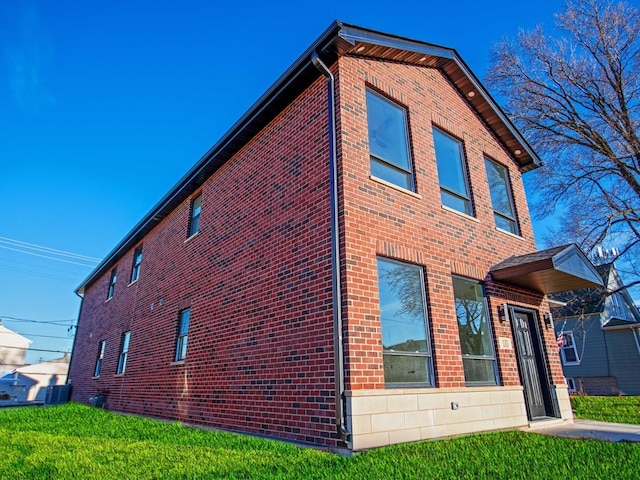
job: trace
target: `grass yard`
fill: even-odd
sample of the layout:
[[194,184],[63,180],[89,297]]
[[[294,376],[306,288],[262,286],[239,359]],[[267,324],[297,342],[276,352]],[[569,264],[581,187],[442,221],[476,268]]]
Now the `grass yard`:
[[640,424],[640,396],[615,397],[585,396],[572,396],[571,401],[576,418],[587,419],[609,422],[633,424]]
[[640,444],[561,439],[523,432],[498,432],[445,440],[400,445],[363,452],[348,458],[325,452],[252,437],[185,427],[179,424],[121,415],[73,403],[54,407],[29,407],[0,409],[0,479],[197,479],[214,478],[237,479],[458,479],[532,479],[579,478],[640,479]]

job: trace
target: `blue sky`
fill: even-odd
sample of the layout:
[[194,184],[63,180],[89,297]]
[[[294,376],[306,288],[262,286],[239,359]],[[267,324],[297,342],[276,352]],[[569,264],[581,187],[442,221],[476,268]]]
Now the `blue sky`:
[[313,2],[275,0],[268,2],[105,0],[0,0],[0,315],[6,326],[34,340],[27,361],[55,358],[72,347],[68,331],[77,318],[80,300],[73,292],[96,264],[88,257],[102,259],[143,216],[335,19],[377,30],[455,48],[480,79],[485,75],[493,43],[539,24],[550,27],[563,2],[466,1],[448,2],[421,1]]

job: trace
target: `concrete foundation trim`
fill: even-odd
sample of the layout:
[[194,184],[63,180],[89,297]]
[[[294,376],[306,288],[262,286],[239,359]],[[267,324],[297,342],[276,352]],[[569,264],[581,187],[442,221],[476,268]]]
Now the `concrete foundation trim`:
[[359,450],[406,442],[447,437],[478,432],[521,427],[528,425],[522,386],[511,387],[490,387],[423,389],[358,390],[345,392],[347,400],[347,425],[352,434],[352,450]]

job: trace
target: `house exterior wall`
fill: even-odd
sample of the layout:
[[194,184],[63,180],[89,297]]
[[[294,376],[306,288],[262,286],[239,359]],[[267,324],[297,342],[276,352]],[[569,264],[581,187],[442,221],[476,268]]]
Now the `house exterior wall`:
[[[342,291],[345,348],[346,422],[351,434],[351,448],[360,449],[412,440],[526,425],[528,421],[510,324],[499,320],[498,307],[505,303],[535,310],[548,362],[546,366],[563,418],[572,418],[560,363],[555,353],[555,333],[541,321],[549,309],[543,295],[490,281],[489,268],[508,257],[536,250],[521,175],[515,163],[439,70],[345,56],[331,66],[337,81],[337,102]],[[117,262],[118,277],[114,297],[107,300],[110,271],[86,287],[69,377],[73,386],[73,400],[87,402],[100,387],[108,390],[107,408],[328,446],[339,446],[334,424],[335,411],[327,104],[327,82],[320,78],[193,194],[202,194],[201,232],[187,240],[190,200],[185,201],[142,240],[143,254],[140,279],[129,285],[134,247]],[[384,378],[380,312],[376,257],[385,257],[419,265],[424,268],[435,377],[433,388],[387,389]],[[368,86],[407,107],[416,192],[409,192],[371,178],[365,94]],[[500,379],[496,386],[468,387],[465,383],[452,285],[452,274],[484,283]],[[463,141],[469,171],[474,217],[463,215],[442,207],[431,127],[436,126]],[[508,168],[520,233],[515,235],[496,230],[484,162],[484,155]],[[179,311],[192,309],[186,361],[174,362]],[[129,357],[124,374],[116,375],[121,335],[131,331]],[[92,377],[101,340],[108,344],[99,377]]]
[[[186,422],[330,446],[334,445],[334,380],[329,209],[328,124],[326,82],[320,78],[202,186],[201,231],[187,240],[190,202],[185,201],[142,240],[143,250],[140,279],[128,285],[133,261],[133,248],[119,260],[114,298],[107,300],[110,271],[86,289],[70,371],[74,401],[88,402],[98,388],[108,389],[107,408]],[[189,306],[191,310],[186,361],[174,362],[179,312]],[[125,374],[116,375],[121,335],[130,330],[130,348]],[[100,376],[92,379],[101,340],[106,340],[106,351]]]
[[[520,171],[498,142],[438,70],[343,56],[340,60],[339,83],[344,235],[347,333],[347,388],[349,417],[355,449],[425,438],[524,425],[527,421],[510,324],[498,322],[497,308],[503,303],[536,309],[541,316],[549,311],[541,294],[492,283],[488,276],[489,268],[507,257],[535,251],[535,245]],[[385,388],[376,260],[380,256],[417,264],[424,267],[436,379],[435,388],[397,390]],[[500,375],[498,387],[466,387],[460,348],[452,285],[452,274],[485,281]],[[366,88],[374,89],[407,109],[416,188],[415,194],[371,178],[367,135]],[[475,216],[470,217],[442,207],[431,126],[436,126],[463,141],[466,156]],[[519,237],[496,229],[483,156],[488,156],[508,168],[520,230]],[[560,364],[552,346],[549,368],[564,419],[572,417]],[[547,345],[555,346],[555,332],[541,323],[540,328]],[[451,402],[459,403],[460,410],[451,411]]]
[[570,318],[556,323],[556,331],[573,331],[580,363],[563,365],[565,377],[574,378],[576,389],[590,395],[640,395],[640,379],[638,375],[640,368],[640,352],[634,336],[634,331],[630,329],[615,329],[609,330],[601,328],[601,318],[599,314],[588,315],[583,319]]

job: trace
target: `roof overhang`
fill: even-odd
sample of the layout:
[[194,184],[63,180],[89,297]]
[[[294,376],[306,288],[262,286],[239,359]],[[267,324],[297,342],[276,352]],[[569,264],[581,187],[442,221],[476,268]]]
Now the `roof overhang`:
[[104,259],[76,290],[77,295],[82,295],[87,287],[114,265],[122,255],[135,246],[172,211],[195,191],[213,174],[271,121],[322,74],[312,63],[312,54],[318,54],[324,63],[331,65],[341,56],[347,55],[365,58],[378,58],[386,61],[401,62],[440,70],[483,121],[514,160],[523,173],[532,170],[543,164],[538,156],[454,49],[387,34],[335,21],[276,81],[222,137],[178,182],[147,214]]
[[494,266],[490,270],[493,280],[510,284],[530,290],[548,294],[592,287],[603,287],[603,282],[597,270],[577,245],[572,244],[520,256],[513,256]]

